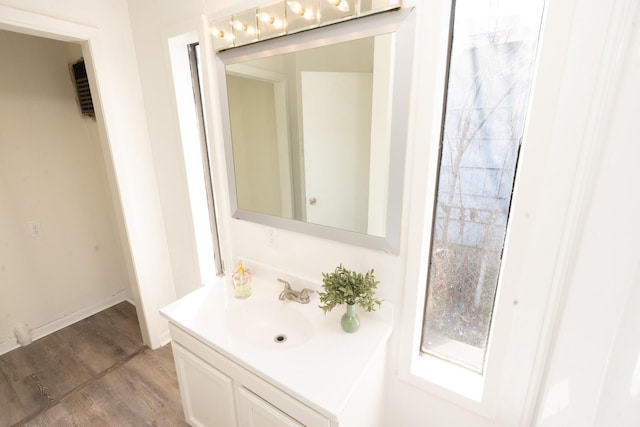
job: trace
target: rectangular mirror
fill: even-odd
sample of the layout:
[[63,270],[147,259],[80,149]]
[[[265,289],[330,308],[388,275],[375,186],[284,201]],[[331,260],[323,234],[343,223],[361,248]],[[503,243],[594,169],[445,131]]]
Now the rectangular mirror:
[[217,54],[226,160],[229,179],[232,215],[236,218],[395,253],[399,246],[411,66],[413,50],[413,9],[405,9],[382,13],[224,51]]

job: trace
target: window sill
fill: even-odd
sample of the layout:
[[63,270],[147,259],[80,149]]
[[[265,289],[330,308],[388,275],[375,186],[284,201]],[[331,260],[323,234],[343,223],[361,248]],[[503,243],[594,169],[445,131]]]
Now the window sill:
[[432,331],[428,337],[429,342],[424,348],[424,352],[432,355],[436,358],[442,359],[472,370],[476,371],[482,367],[484,353],[482,349],[464,343],[459,341],[453,340],[439,333]]
[[485,377],[479,373],[464,367],[428,354],[416,354],[409,363],[405,364],[406,368],[400,370],[400,379],[422,390],[439,398],[443,398],[454,404],[487,418],[491,419],[495,417],[495,409],[487,397]]

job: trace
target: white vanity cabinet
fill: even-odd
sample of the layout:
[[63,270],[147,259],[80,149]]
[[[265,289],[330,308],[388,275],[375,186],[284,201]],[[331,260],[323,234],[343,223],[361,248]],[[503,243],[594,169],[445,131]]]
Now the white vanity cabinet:
[[296,399],[278,389],[214,350],[174,325],[171,325],[172,347],[186,420],[193,426],[209,427],[213,426],[228,427],[235,426],[260,427],[331,427],[330,420]]
[[[374,427],[383,425],[383,412],[386,344],[391,332],[392,306],[388,303],[375,313],[361,313],[361,328],[354,334],[341,331],[339,309],[326,315],[319,309],[318,295],[314,294],[310,303],[304,305],[289,301],[278,301],[280,287],[277,283],[253,277],[253,296],[245,300],[234,300],[231,288],[223,280],[195,291],[162,309],[161,314],[168,319],[178,379],[186,419],[192,426],[315,427]],[[288,335],[285,343],[275,340],[281,333]]]
[[233,395],[234,388],[232,379],[222,373],[174,341],[172,348],[182,399],[184,414],[187,421],[194,426],[232,426],[236,424]]

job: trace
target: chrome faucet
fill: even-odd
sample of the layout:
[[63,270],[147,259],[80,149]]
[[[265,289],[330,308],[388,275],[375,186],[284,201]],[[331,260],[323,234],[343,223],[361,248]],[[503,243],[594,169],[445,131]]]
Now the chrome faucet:
[[306,288],[301,289],[303,290],[297,291],[292,289],[290,283],[278,277],[277,281],[284,284],[284,289],[279,296],[279,300],[289,300],[297,302],[302,304],[306,304],[310,302],[310,296],[309,294],[314,292],[313,290]]

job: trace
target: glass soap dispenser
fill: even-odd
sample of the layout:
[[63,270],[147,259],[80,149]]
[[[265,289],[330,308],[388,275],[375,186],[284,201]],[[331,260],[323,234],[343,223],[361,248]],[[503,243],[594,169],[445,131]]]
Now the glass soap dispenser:
[[234,297],[240,299],[245,299],[251,296],[252,289],[251,286],[251,275],[249,271],[244,268],[241,260],[239,260],[237,264],[236,269],[232,276],[234,291]]

